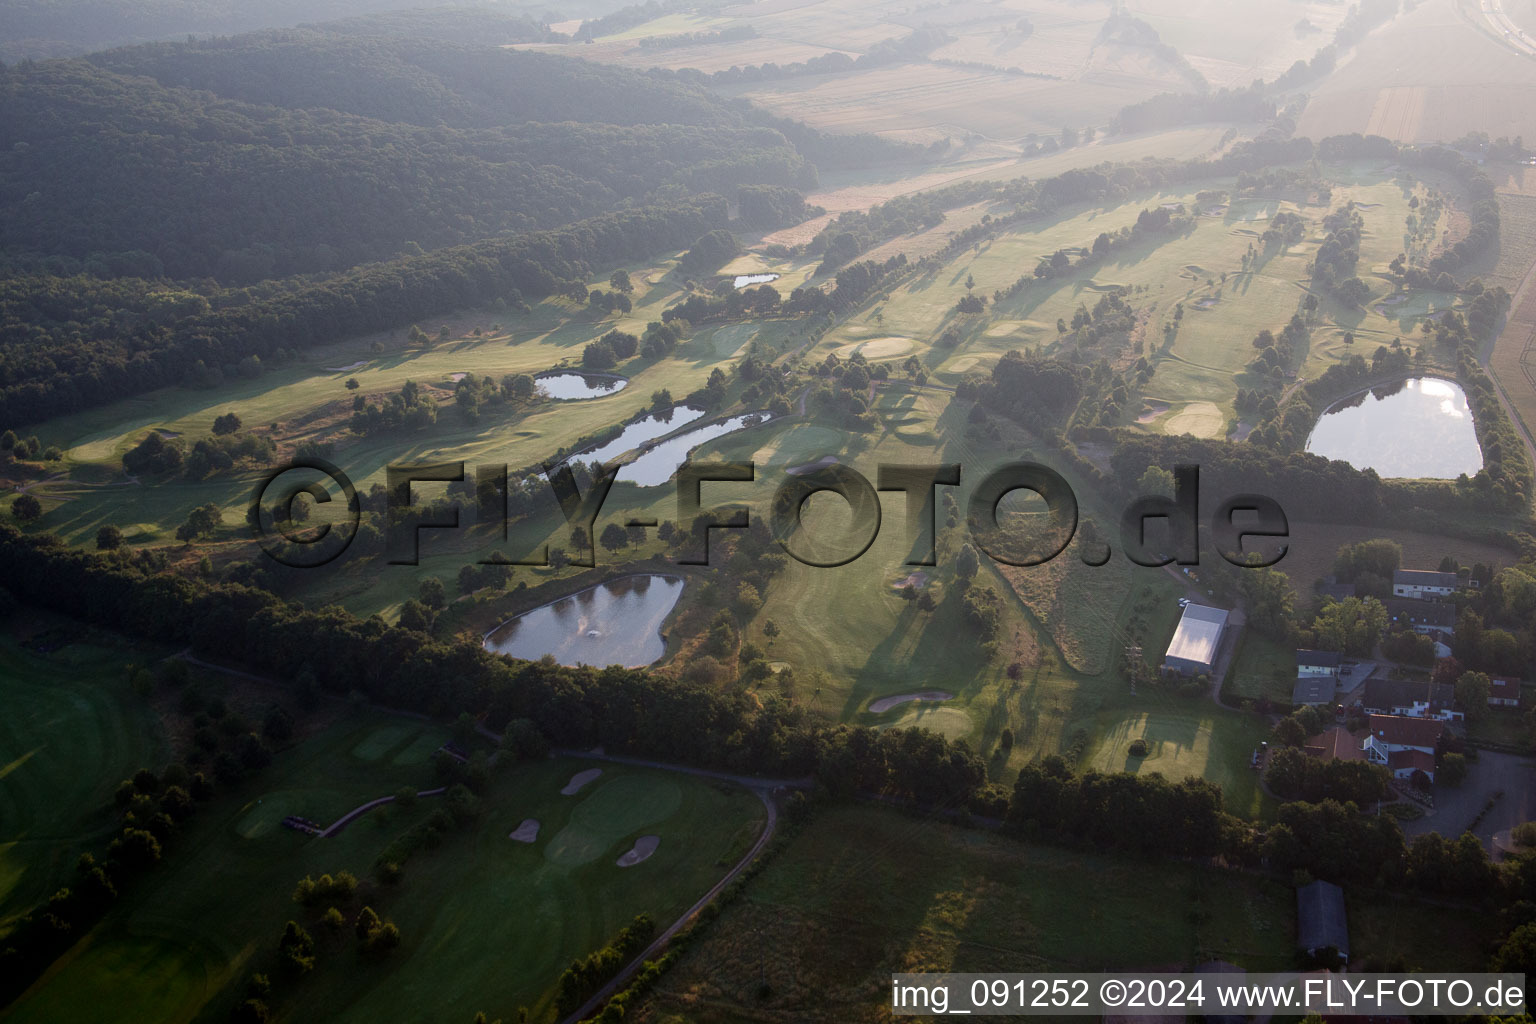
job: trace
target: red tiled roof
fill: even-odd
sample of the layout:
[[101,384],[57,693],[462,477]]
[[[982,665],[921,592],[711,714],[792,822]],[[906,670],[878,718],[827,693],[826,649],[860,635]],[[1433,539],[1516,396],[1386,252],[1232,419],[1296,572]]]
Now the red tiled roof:
[[1368,723],[1371,731],[1377,738],[1390,745],[1436,747],[1444,730],[1443,723],[1436,720],[1399,716],[1374,714],[1369,716]]
[[1344,725],[1338,725],[1306,741],[1305,751],[1309,754],[1327,760],[1364,760],[1363,736],[1350,733]]
[[1390,752],[1388,766],[1394,772],[1405,767],[1432,773],[1435,767],[1435,758],[1433,754],[1418,750],[1402,750]]

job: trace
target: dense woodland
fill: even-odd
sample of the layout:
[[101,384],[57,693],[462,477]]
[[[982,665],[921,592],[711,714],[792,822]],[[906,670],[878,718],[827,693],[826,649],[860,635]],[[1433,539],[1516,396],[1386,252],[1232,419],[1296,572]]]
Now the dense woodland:
[[[507,51],[507,68],[559,92],[582,98],[594,86],[591,109],[601,110],[601,98],[628,91],[659,113],[679,118],[678,124],[620,125],[560,121],[569,111],[528,106],[528,115],[546,113],[558,123],[527,120],[512,127],[456,128],[442,115],[432,127],[330,111],[259,106],[111,72],[81,60],[23,64],[0,72],[0,249],[17,269],[70,273],[123,262],[143,277],[205,278],[236,285],[298,274],[338,271],[363,262],[525,230],[555,227],[673,187],[681,194],[729,190],[740,184],[812,185],[815,171],[780,134],[719,111],[717,123],[699,123],[703,102],[669,103],[681,90],[637,75],[620,88],[591,64]],[[412,110],[423,95],[400,98]]]

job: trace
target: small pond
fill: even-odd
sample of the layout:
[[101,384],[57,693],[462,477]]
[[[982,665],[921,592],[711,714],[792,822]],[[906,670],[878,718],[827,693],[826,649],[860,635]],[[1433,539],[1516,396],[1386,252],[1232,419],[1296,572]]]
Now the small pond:
[[631,423],[623,429],[618,436],[600,447],[572,455],[571,460],[585,463],[597,462],[606,463],[628,451],[677,429],[703,416],[705,411],[687,406],[678,406],[661,412],[653,413]]
[[741,275],[734,277],[734,288],[739,290],[743,288],[771,282],[777,280],[781,275],[774,273],[757,273],[759,274]]
[[655,446],[621,469],[617,476],[617,481],[633,483],[640,486],[656,486],[666,484],[676,472],[679,466],[688,461],[689,452],[705,442],[771,419],[771,415],[765,411],[736,415],[725,420],[695,428]]
[[1334,404],[1320,418],[1307,441],[1307,451],[1363,469],[1372,468],[1383,478],[1454,479],[1463,473],[1473,475],[1484,466],[1467,400],[1459,384],[1439,378],[1414,378],[1358,394]]
[[552,398],[560,400],[578,400],[600,397],[615,393],[625,387],[629,381],[621,377],[565,371],[536,377],[537,386]]
[[550,654],[560,665],[575,665],[640,667],[653,663],[665,653],[665,644],[659,629],[682,595],[684,581],[676,576],[642,575],[618,579],[585,590],[517,616],[486,635],[483,645],[491,652],[533,661]]

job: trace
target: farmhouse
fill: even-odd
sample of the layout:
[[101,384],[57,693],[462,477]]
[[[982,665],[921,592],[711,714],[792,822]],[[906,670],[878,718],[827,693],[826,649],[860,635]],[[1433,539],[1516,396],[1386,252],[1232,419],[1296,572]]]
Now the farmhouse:
[[1299,675],[1293,689],[1292,701],[1293,705],[1321,705],[1331,703],[1336,693],[1337,681],[1335,677],[1326,675]]
[[1337,951],[1342,962],[1348,962],[1349,944],[1343,892],[1341,887],[1319,879],[1297,889],[1298,925],[1298,947],[1309,956],[1318,956],[1331,949]]
[[1401,716],[1417,718],[1431,718],[1441,721],[1459,720],[1464,718],[1464,713],[1454,710],[1454,689],[1451,685],[1422,680],[1369,679],[1366,684],[1360,703],[1363,709],[1372,714]]
[[1454,605],[1438,601],[1389,598],[1384,602],[1390,622],[1397,626],[1409,628],[1419,633],[1432,636],[1451,636],[1455,630],[1456,609]]
[[1521,689],[1519,680],[1505,677],[1493,677],[1491,681],[1488,702],[1490,706],[1517,708],[1521,707]]
[[1453,573],[1424,570],[1400,570],[1394,571],[1393,584],[1393,593],[1395,597],[1423,600],[1452,595],[1459,589],[1460,583],[1458,575]]
[[1435,752],[1444,730],[1443,724],[1435,719],[1373,714],[1368,719],[1369,733],[1364,746],[1367,761],[1386,766],[1394,777],[1409,778],[1417,771],[1422,771],[1433,781],[1435,770]]
[[1226,629],[1229,614],[1226,610],[1191,603],[1186,606],[1166,652],[1163,664],[1164,671],[1190,676],[1210,673]]
[[1332,652],[1298,649],[1296,653],[1298,667],[1297,671],[1298,677],[1317,677],[1324,676],[1338,678],[1342,657],[1338,652]]

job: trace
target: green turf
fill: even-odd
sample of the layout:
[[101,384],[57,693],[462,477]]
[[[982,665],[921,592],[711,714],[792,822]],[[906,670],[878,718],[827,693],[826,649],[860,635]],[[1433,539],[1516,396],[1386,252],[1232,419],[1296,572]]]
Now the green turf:
[[[523,1005],[545,1020],[552,987],[565,965],[604,944],[639,912],[668,922],[706,891],[743,850],[742,836],[758,827],[764,814],[757,799],[742,789],[670,773],[605,764],[600,783],[571,798],[558,792],[583,763],[560,758],[497,772],[477,823],[411,858],[398,888],[370,889],[369,899],[402,929],[403,946],[381,964],[360,959],[346,939],[329,939],[315,916],[289,899],[299,877],[344,869],[370,880],[373,861],[394,838],[439,806],[433,798],[371,811],[331,839],[302,836],[276,824],[290,812],[329,822],[353,806],[407,785],[422,788],[435,784],[429,769],[355,757],[356,747],[400,720],[367,710],[281,754],[259,778],[194,818],[170,846],[169,863],[137,883],[86,941],[19,1000],[8,1020],[94,1020],[83,1007],[110,1004],[121,1022],[221,1019],[247,972],[265,969],[281,980],[274,1002],[289,1020],[469,1020],[479,1009],[511,1021]],[[320,940],[319,967],[302,981],[278,973],[272,952],[285,919],[303,919]],[[574,831],[605,838],[596,858],[572,864],[546,854],[558,835]],[[653,857],[623,870],[613,862],[642,830],[663,839]],[[541,820],[540,840],[529,846],[507,836],[527,816]],[[497,969],[486,970],[486,943],[494,944]]]
[[108,638],[94,636],[44,655],[25,649],[7,631],[0,643],[0,732],[0,933],[16,915],[46,898],[67,878],[77,854],[105,838],[112,828],[111,795],[120,781],[142,767],[159,767],[167,753],[156,719],[127,685],[126,665],[146,657]]
[[677,784],[664,780],[623,777],[600,783],[571,813],[569,824],[550,839],[544,851],[546,858],[554,864],[571,867],[589,863],[614,850],[621,839],[648,825],[664,820],[676,811],[682,800],[682,793]]

